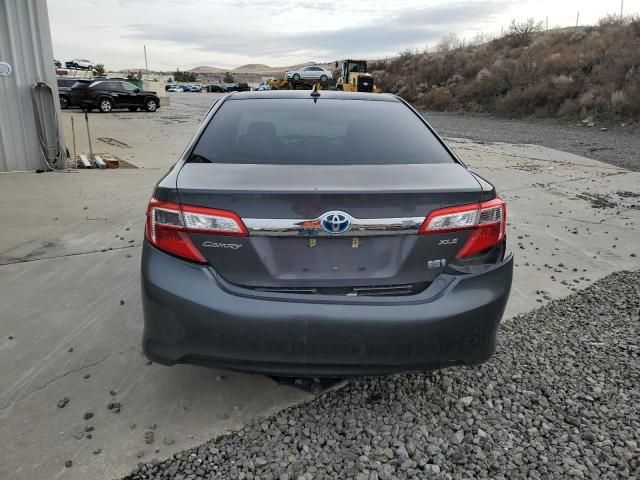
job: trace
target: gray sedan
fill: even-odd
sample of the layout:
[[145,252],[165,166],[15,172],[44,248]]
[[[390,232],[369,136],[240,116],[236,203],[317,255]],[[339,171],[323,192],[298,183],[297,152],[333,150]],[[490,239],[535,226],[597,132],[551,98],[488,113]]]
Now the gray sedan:
[[149,205],[142,259],[142,294],[145,326],[142,346],[149,359],[162,364],[191,363],[277,375],[332,376],[382,374],[480,363],[491,357],[495,348],[497,330],[511,289],[513,258],[506,250],[506,206],[491,184],[468,169],[416,111],[398,97],[386,94],[294,91],[236,92],[217,101],[181,158],[157,185]]

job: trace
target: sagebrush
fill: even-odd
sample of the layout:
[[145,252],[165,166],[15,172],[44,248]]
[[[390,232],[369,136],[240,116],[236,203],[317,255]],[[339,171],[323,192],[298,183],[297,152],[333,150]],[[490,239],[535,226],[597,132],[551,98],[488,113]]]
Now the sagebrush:
[[434,52],[414,53],[405,52],[397,58],[383,62],[375,62],[370,66],[378,84],[386,91],[398,94],[422,108],[437,110],[459,110],[490,113],[510,117],[528,116],[574,118],[591,116],[595,118],[640,120],[640,17],[618,17],[617,21],[603,19],[597,26],[560,29],[543,32],[541,25],[530,20],[519,24],[514,21],[504,36],[479,45],[466,46],[454,36],[448,37]]

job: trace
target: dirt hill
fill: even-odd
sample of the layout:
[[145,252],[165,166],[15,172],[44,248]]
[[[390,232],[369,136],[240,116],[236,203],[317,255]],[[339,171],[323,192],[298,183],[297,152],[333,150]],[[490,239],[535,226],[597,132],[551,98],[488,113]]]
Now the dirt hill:
[[234,68],[233,71],[240,72],[254,73],[259,72],[267,72],[273,70],[273,67],[268,66],[263,64],[247,64]]
[[453,37],[440,43],[436,51],[417,54],[407,52],[392,60],[369,64],[377,82],[384,90],[398,94],[419,106],[430,110],[484,112],[510,117],[535,116],[539,117],[584,118],[590,116],[609,119],[640,120],[640,17],[629,18],[607,17],[597,26],[563,29],[543,32],[541,26],[532,23],[512,25],[505,36],[480,45],[466,46]]
[[226,70],[220,68],[208,66],[199,66],[190,70],[191,72],[200,73],[224,73]]

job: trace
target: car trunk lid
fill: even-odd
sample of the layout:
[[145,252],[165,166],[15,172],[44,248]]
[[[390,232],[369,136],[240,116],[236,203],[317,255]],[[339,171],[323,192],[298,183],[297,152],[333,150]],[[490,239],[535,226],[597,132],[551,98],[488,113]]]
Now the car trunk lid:
[[[381,293],[388,294],[409,293],[428,284],[455,255],[469,233],[464,231],[418,236],[419,226],[431,210],[450,206],[479,202],[482,189],[477,180],[461,164],[335,165],[262,165],[185,163],[177,179],[178,195],[182,204],[232,211],[239,215],[249,230],[249,237],[232,237],[214,234],[190,233],[191,240],[216,272],[232,283],[265,290],[290,291],[301,288],[306,293],[344,293],[354,295]],[[352,221],[352,230],[339,234],[331,234],[322,229],[321,220],[324,214],[333,211],[344,212]]]

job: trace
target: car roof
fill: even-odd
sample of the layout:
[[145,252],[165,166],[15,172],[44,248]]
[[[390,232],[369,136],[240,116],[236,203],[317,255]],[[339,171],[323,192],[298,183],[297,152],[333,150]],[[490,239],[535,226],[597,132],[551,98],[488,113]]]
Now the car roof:
[[[229,100],[260,99],[300,99],[311,98],[311,90],[272,90],[270,91],[261,91],[239,92],[230,94]],[[351,100],[381,101],[394,102],[402,102],[397,96],[391,94],[387,94],[356,92],[349,92],[325,90],[319,92],[318,101],[324,98],[328,99]]]

